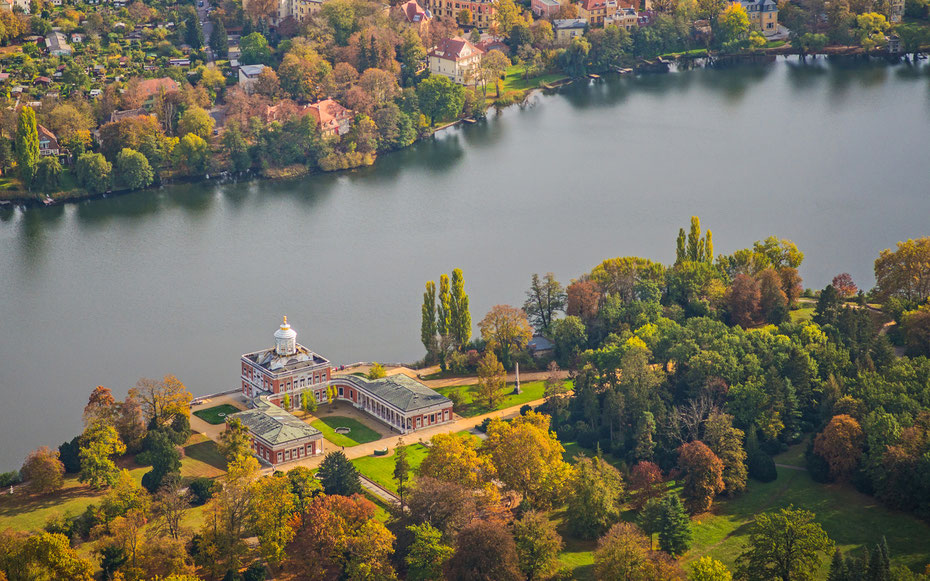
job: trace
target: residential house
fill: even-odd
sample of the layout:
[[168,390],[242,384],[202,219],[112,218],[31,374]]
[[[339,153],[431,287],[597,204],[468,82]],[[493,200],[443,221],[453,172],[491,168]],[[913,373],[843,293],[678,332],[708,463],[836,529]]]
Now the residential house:
[[166,94],[179,91],[179,86],[177,82],[167,76],[162,78],[146,79],[138,83],[136,89],[137,95],[141,100],[143,109],[150,110],[154,106],[156,98],[161,92]]
[[462,37],[455,37],[442,40],[428,52],[429,67],[430,73],[446,76],[456,83],[464,85],[475,82],[483,51]]
[[37,125],[37,130],[39,142],[39,152],[40,156],[60,156],[61,150],[57,138],[54,133],[53,133],[42,125]]
[[26,14],[30,14],[30,0],[0,0],[0,10],[10,11],[11,13],[15,8]]
[[531,0],[531,9],[534,15],[538,17],[553,18],[558,14],[562,6],[561,2],[557,0]]
[[493,50],[497,50],[507,55],[510,53],[510,47],[500,38],[488,36],[488,37],[482,40],[474,45],[486,54]]
[[[278,5],[277,13],[271,20],[271,25],[278,26],[287,18],[291,18],[299,23],[304,21],[310,16],[318,12],[322,8],[323,0],[279,0]],[[242,5],[244,10],[246,10],[250,0],[243,0]]]
[[396,7],[403,15],[406,22],[417,25],[422,32],[428,27],[429,22],[432,18],[432,14],[427,10],[421,7],[416,0],[408,0],[408,1]]
[[580,18],[574,19],[558,19],[552,21],[556,41],[560,43],[567,43],[573,38],[577,36],[582,36],[585,32],[588,26],[587,20]]
[[308,113],[314,117],[318,123],[324,136],[331,137],[341,136],[347,133],[351,129],[352,121],[354,115],[352,111],[344,107],[332,99],[327,99],[310,105],[307,109]]
[[740,4],[746,9],[750,22],[751,26],[767,35],[775,34],[778,30],[778,9],[776,0],[740,0]]
[[587,21],[590,26],[595,27],[600,27],[604,25],[605,20],[613,16],[618,10],[618,0],[583,0],[578,4],[579,12],[579,17]]
[[886,36],[886,49],[888,53],[894,55],[903,53],[903,49],[901,39],[897,34],[891,34]]
[[429,9],[433,16],[457,22],[459,14],[464,10],[469,10],[472,18],[470,25],[482,30],[488,29],[494,20],[495,10],[493,0],[427,0]]
[[631,6],[621,6],[614,15],[605,19],[605,26],[610,25],[614,25],[623,28],[632,33],[634,29],[638,28],[639,17],[635,8]]
[[126,119],[150,115],[144,108],[137,108],[139,109],[124,110],[112,111],[109,120],[110,123],[118,122],[124,119]]
[[71,43],[83,43],[84,39],[83,34],[79,33],[72,33],[70,39]]
[[261,73],[265,68],[265,64],[256,64],[254,65],[241,65],[238,70],[238,85],[247,93],[252,93]]
[[67,41],[67,39],[63,33],[55,31],[49,33],[45,40],[49,55],[54,56],[72,56],[73,51]]

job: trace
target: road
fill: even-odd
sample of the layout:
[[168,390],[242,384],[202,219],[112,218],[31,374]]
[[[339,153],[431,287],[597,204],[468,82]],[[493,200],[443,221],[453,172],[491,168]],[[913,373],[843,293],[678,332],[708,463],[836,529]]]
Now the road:
[[209,18],[210,5],[209,0],[204,0],[203,6],[197,5],[196,9],[199,21],[202,23],[202,28],[205,46],[206,59],[209,67],[213,62],[213,52],[209,45],[210,37],[212,33],[213,25]]

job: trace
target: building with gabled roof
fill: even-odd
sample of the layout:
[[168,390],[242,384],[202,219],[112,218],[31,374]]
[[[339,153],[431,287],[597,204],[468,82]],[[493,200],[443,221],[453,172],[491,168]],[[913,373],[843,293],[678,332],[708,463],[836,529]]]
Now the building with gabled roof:
[[354,114],[353,112],[332,99],[326,99],[312,104],[307,107],[308,114],[312,115],[319,125],[321,129],[321,133],[325,136],[331,137],[342,136],[350,131]]
[[251,437],[252,452],[259,458],[273,465],[323,453],[323,437],[320,431],[277,406],[258,397],[254,402],[255,408],[232,414],[226,419],[238,419],[248,430]]
[[55,134],[41,124],[37,125],[37,131],[39,143],[39,150],[40,156],[60,156],[61,150],[59,143]]
[[73,51],[64,34],[60,32],[52,31],[46,37],[45,42],[50,56],[72,56]]
[[461,37],[453,37],[442,40],[428,52],[429,67],[430,73],[445,76],[454,82],[463,85],[476,82],[478,68],[484,52],[469,41]]

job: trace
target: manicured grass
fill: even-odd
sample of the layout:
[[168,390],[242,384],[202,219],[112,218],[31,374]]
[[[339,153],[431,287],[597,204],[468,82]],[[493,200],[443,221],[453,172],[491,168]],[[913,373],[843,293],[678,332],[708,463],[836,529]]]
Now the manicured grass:
[[[66,475],[63,489],[51,495],[35,496],[26,494],[22,488],[17,488],[15,494],[11,496],[5,490],[0,497],[0,530],[7,528],[20,531],[40,531],[51,516],[58,515],[78,515],[90,504],[99,503],[107,491],[103,489],[99,491],[79,482],[77,475]],[[136,481],[140,483],[143,474],[151,469],[147,467],[135,467],[131,460],[126,459],[118,464],[128,468]]]
[[[525,68],[521,65],[512,65],[507,70],[502,84],[501,93],[514,90],[525,90],[539,87],[543,84],[552,83],[566,78],[566,75],[559,73],[552,73],[526,79],[522,78]],[[493,85],[489,83],[488,90],[488,97],[492,99],[495,94]]]
[[[388,456],[371,456],[355,459],[351,461],[361,474],[392,492],[397,493],[397,483],[393,476],[395,464],[395,454]],[[412,476],[428,453],[428,447],[418,443],[405,446]]]
[[[562,442],[564,449],[563,458],[566,462],[573,463],[579,455],[583,454],[590,459],[595,456],[597,452],[581,447],[577,442]],[[622,467],[622,461],[613,456],[612,454],[602,451],[602,458],[608,463],[619,469]]]
[[[329,416],[312,421],[311,425],[322,432],[325,439],[335,445],[340,446],[350,447],[365,443],[372,442],[381,439],[381,435],[375,431],[356,420],[351,418],[340,416]],[[346,427],[352,431],[348,434],[338,434],[333,430],[339,427]]]
[[221,405],[195,411],[192,413],[199,418],[213,425],[223,424],[226,420],[226,416],[242,411],[231,404],[223,404]]
[[563,539],[563,548],[559,556],[561,566],[571,571],[571,579],[585,581],[594,581],[594,564],[593,552],[596,548],[597,544],[595,540],[576,539],[569,534],[565,521],[565,509],[561,509],[550,514],[550,518],[556,523],[557,530]]
[[543,381],[535,381],[521,384],[521,394],[512,394],[515,383],[507,383],[505,391],[506,395],[496,407],[490,409],[484,402],[474,402],[471,390],[474,384],[470,385],[452,386],[439,388],[435,390],[445,396],[454,391],[460,391],[463,397],[462,403],[455,412],[464,417],[471,417],[493,411],[521,405],[543,398],[545,386]]
[[[814,512],[826,532],[843,552],[881,541],[882,536],[887,537],[893,561],[920,571],[930,560],[930,526],[907,514],[892,511],[882,506],[873,498],[859,493],[846,485],[825,485],[814,482],[807,472],[778,467],[778,480],[770,483],[751,482],[748,491],[735,499],[718,502],[712,513],[695,519],[693,526],[694,542],[691,550],[685,556],[685,561],[692,561],[708,554],[732,568],[748,537],[749,526],[755,515],[793,505]],[[830,556],[825,556],[819,577],[824,580],[829,567]],[[789,460],[797,453],[791,450],[776,461]]]
[[226,468],[226,459],[220,454],[214,441],[201,434],[194,434],[184,447],[184,457],[181,463],[181,475],[187,477],[203,477],[214,478],[223,474]]

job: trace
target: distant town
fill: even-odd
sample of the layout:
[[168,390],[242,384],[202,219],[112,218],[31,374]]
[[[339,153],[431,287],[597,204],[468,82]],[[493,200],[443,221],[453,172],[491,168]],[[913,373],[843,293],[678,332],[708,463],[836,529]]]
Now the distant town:
[[6,114],[0,118],[0,203],[43,203],[138,189],[173,181],[244,175],[285,177],[371,165],[379,153],[402,148],[453,122],[482,120],[489,108],[524,102],[530,91],[603,75],[666,71],[672,61],[718,63],[763,61],[784,54],[917,59],[930,41],[927,3],[922,0],[816,2],[760,0],[648,0],[632,4],[619,0],[532,0],[524,5],[510,0],[437,0],[382,3],[365,0],[259,0],[183,3],[133,1],[83,2],[8,0],[0,12],[0,84],[6,96]]

